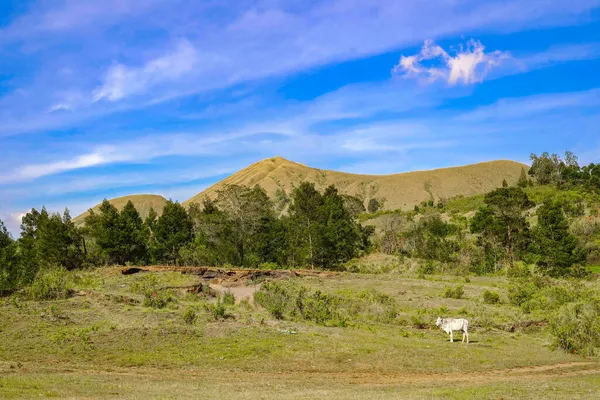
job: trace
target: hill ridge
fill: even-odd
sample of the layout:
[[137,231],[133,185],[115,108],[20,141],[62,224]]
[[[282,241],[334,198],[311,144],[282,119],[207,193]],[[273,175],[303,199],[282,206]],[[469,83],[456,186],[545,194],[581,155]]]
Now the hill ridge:
[[252,187],[256,185],[262,186],[273,199],[279,190],[287,195],[299,182],[305,180],[313,182],[320,189],[333,184],[343,193],[359,197],[366,204],[372,197],[384,203],[383,209],[406,209],[432,197],[436,200],[462,195],[466,196],[480,194],[501,186],[504,179],[510,184],[516,184],[522,168],[529,169],[527,165],[509,160],[495,160],[460,166],[453,166],[429,170],[420,170],[383,175],[350,173],[332,170],[314,168],[279,156],[275,156],[258,161],[218,182],[182,203],[188,207],[191,203],[200,203],[207,198],[215,199],[218,191],[228,184],[234,184]]

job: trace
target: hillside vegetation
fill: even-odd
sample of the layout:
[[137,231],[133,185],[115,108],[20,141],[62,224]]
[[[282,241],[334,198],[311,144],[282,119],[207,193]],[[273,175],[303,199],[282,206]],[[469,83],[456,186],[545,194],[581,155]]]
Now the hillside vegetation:
[[516,184],[523,167],[527,170],[527,166],[513,161],[494,161],[458,167],[384,175],[361,175],[313,168],[278,157],[274,157],[256,163],[238,172],[210,187],[183,203],[186,207],[193,203],[200,204],[206,199],[216,199],[218,192],[228,185],[238,185],[250,187],[259,184],[276,203],[286,202],[294,188],[304,181],[312,182],[319,191],[331,185],[335,186],[340,193],[359,198],[366,207],[371,199],[379,201],[382,209],[390,210],[399,209],[411,209],[423,201],[446,199],[460,195],[467,196],[482,194],[502,185],[504,179],[511,185]]

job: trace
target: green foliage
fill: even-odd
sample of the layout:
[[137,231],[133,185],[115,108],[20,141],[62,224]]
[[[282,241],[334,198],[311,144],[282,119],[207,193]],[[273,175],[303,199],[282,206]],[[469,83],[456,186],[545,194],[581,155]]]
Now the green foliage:
[[208,305],[208,309],[211,315],[215,321],[222,320],[226,318],[227,316],[227,312],[226,306],[223,301],[221,297],[219,296],[214,303],[212,303]]
[[493,291],[485,290],[483,293],[483,302],[487,304],[496,304],[500,302],[500,297],[498,293]]
[[19,261],[16,244],[9,233],[1,220],[0,221],[0,292],[12,289],[18,286],[20,282],[19,269]]
[[59,267],[61,268],[49,268],[41,270],[36,276],[29,289],[29,294],[32,299],[37,301],[44,300],[66,299],[72,293],[70,276],[65,268]]
[[188,306],[186,310],[183,315],[183,319],[186,324],[193,325],[196,321],[197,319],[197,315],[195,310],[192,306]]
[[284,319],[285,315],[293,310],[295,302],[295,294],[298,289],[285,283],[275,282],[268,282],[263,284],[260,290],[254,293],[254,299],[255,303],[263,307],[276,319]]
[[153,233],[156,241],[155,256],[157,260],[172,264],[177,264],[179,260],[179,253],[181,248],[192,240],[193,236],[193,225],[190,217],[183,206],[176,202],[169,200],[165,204],[162,215],[157,220]]
[[574,265],[581,262],[585,259],[585,255],[579,248],[575,236],[570,233],[568,223],[563,213],[562,207],[556,202],[543,204],[538,211],[538,225],[534,231],[534,239],[535,249],[540,258],[538,263],[542,272],[554,277],[569,275],[572,271]]
[[463,298],[464,294],[464,290],[462,285],[459,285],[453,289],[451,288],[446,288],[446,289],[443,295],[446,298],[460,299]]
[[367,207],[367,211],[370,213],[374,213],[378,211],[380,207],[380,205],[377,199],[373,198],[371,199],[370,199]]
[[228,291],[227,292],[223,294],[222,301],[224,305],[234,305],[235,303],[235,297],[233,293]]
[[529,184],[528,178],[524,168],[522,168],[521,171],[520,176],[517,183],[517,186],[521,188],[526,188]]
[[451,237],[459,232],[459,227],[453,224],[444,222],[439,215],[436,214],[423,218],[416,223],[407,231],[401,235],[400,239],[402,251],[413,256],[427,260],[445,263],[454,262],[455,253],[459,250],[458,242]]
[[175,303],[176,299],[174,295],[171,290],[165,289],[150,289],[145,292],[144,297],[143,306],[149,307],[157,309],[161,309],[167,307],[171,303]]
[[594,355],[596,348],[600,347],[600,307],[597,301],[591,303],[587,302],[580,302],[568,304],[562,307],[550,320],[549,329],[554,338],[552,346],[570,353],[576,353],[590,356]]

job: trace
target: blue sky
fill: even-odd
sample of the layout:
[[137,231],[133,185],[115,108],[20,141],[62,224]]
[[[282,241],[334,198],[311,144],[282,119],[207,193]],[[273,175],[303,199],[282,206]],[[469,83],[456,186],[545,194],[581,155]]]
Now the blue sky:
[[205,0],[0,0],[0,218],[17,234],[20,216],[32,207],[60,211],[68,206],[74,216],[105,198],[134,193],[157,193],[181,202],[233,172],[263,158],[278,155],[316,167],[363,173],[389,173],[466,164],[495,159],[527,161],[530,152],[573,150],[584,163],[600,160],[600,0],[429,0],[329,0]]

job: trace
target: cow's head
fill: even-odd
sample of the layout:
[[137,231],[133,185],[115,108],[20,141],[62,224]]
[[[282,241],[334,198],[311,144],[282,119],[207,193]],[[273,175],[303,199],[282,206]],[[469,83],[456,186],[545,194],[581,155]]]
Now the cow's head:
[[438,317],[436,322],[436,326],[438,326],[438,327],[442,325],[443,323],[443,319],[440,317]]

